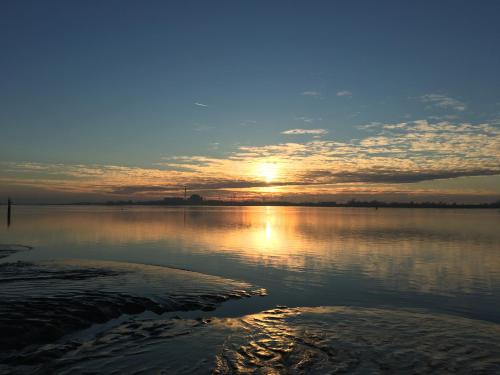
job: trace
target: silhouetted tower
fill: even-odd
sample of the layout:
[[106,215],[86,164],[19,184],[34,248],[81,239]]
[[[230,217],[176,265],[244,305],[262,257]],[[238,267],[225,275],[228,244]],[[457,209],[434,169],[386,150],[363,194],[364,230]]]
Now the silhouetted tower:
[[185,184],[184,189],[184,200],[187,200],[187,187]]

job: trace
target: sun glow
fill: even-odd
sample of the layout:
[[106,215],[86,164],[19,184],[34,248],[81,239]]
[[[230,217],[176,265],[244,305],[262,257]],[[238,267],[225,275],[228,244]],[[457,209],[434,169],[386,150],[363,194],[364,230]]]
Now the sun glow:
[[266,183],[270,183],[276,178],[277,174],[277,167],[275,164],[269,163],[262,163],[264,164],[260,164],[258,170],[258,174],[265,179]]

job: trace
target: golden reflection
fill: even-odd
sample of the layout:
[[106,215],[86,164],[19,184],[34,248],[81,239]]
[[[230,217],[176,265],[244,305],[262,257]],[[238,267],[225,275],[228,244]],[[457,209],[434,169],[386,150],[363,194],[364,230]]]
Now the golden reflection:
[[378,280],[395,289],[417,290],[442,294],[475,290],[490,290],[492,285],[500,283],[500,234],[497,230],[500,218],[496,212],[457,210],[444,211],[428,210],[391,210],[279,207],[143,208],[104,208],[97,210],[93,208],[64,208],[24,213],[7,234],[20,238],[28,245],[49,247],[53,244],[64,248],[87,244],[94,249],[118,247],[129,252],[150,248],[161,249],[165,252],[193,252],[236,257],[241,262],[254,265],[281,268],[300,272],[307,270],[310,277],[323,277],[332,272],[356,272]]
[[268,221],[266,221],[266,228],[265,232],[266,236],[266,240],[269,241],[271,239],[272,231],[271,223]]
[[268,242],[271,240],[272,232],[272,223],[271,225],[272,216],[269,216],[273,214],[272,207],[266,206],[268,207],[265,207],[266,216],[265,233],[265,237]]

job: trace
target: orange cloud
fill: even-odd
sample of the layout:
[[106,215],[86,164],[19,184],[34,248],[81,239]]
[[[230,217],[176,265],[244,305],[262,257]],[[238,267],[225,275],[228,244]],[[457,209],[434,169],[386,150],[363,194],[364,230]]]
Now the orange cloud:
[[[477,124],[441,122],[435,123],[422,120],[405,123],[391,124],[374,123],[364,128],[376,133],[359,140],[344,142],[327,139],[256,146],[242,146],[224,157],[218,158],[203,156],[167,156],[150,168],[107,165],[77,165],[30,163],[1,163],[2,176],[0,181],[10,186],[23,186],[43,189],[56,192],[98,194],[113,197],[124,196],[138,198],[149,198],[175,194],[182,191],[184,185],[208,195],[236,194],[240,197],[251,197],[261,194],[335,194],[342,190],[357,193],[360,187],[366,191],[389,192],[397,190],[410,191],[405,185],[435,180],[452,179],[467,176],[487,176],[500,174],[500,131],[498,127],[488,124]],[[412,186],[414,192],[418,192],[418,186]]]

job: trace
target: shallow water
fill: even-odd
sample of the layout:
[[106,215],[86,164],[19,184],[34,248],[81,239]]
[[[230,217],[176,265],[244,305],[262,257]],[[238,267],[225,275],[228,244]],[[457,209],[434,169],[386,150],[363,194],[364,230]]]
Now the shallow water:
[[[500,214],[498,210],[318,208],[290,207],[108,207],[49,206],[45,207],[14,206],[11,226],[0,226],[0,243],[33,246],[33,250],[19,252],[1,260],[5,262],[77,258],[122,261],[172,266],[247,282],[268,289],[269,295],[263,298],[227,302],[210,315],[239,316],[283,305],[294,307],[331,305],[360,306],[372,308],[423,308],[430,311],[500,323]],[[0,210],[4,218],[5,206]]]
[[189,271],[159,266],[154,266],[108,261],[62,260],[32,263],[26,262],[0,263],[0,346],[0,363],[10,356],[9,351],[21,349],[33,344],[39,345],[52,342],[78,330],[88,328],[97,323],[103,324],[126,314],[136,315],[146,312],[161,314],[168,312],[196,310],[211,311],[224,301],[263,294],[265,291],[253,287],[247,283]]

